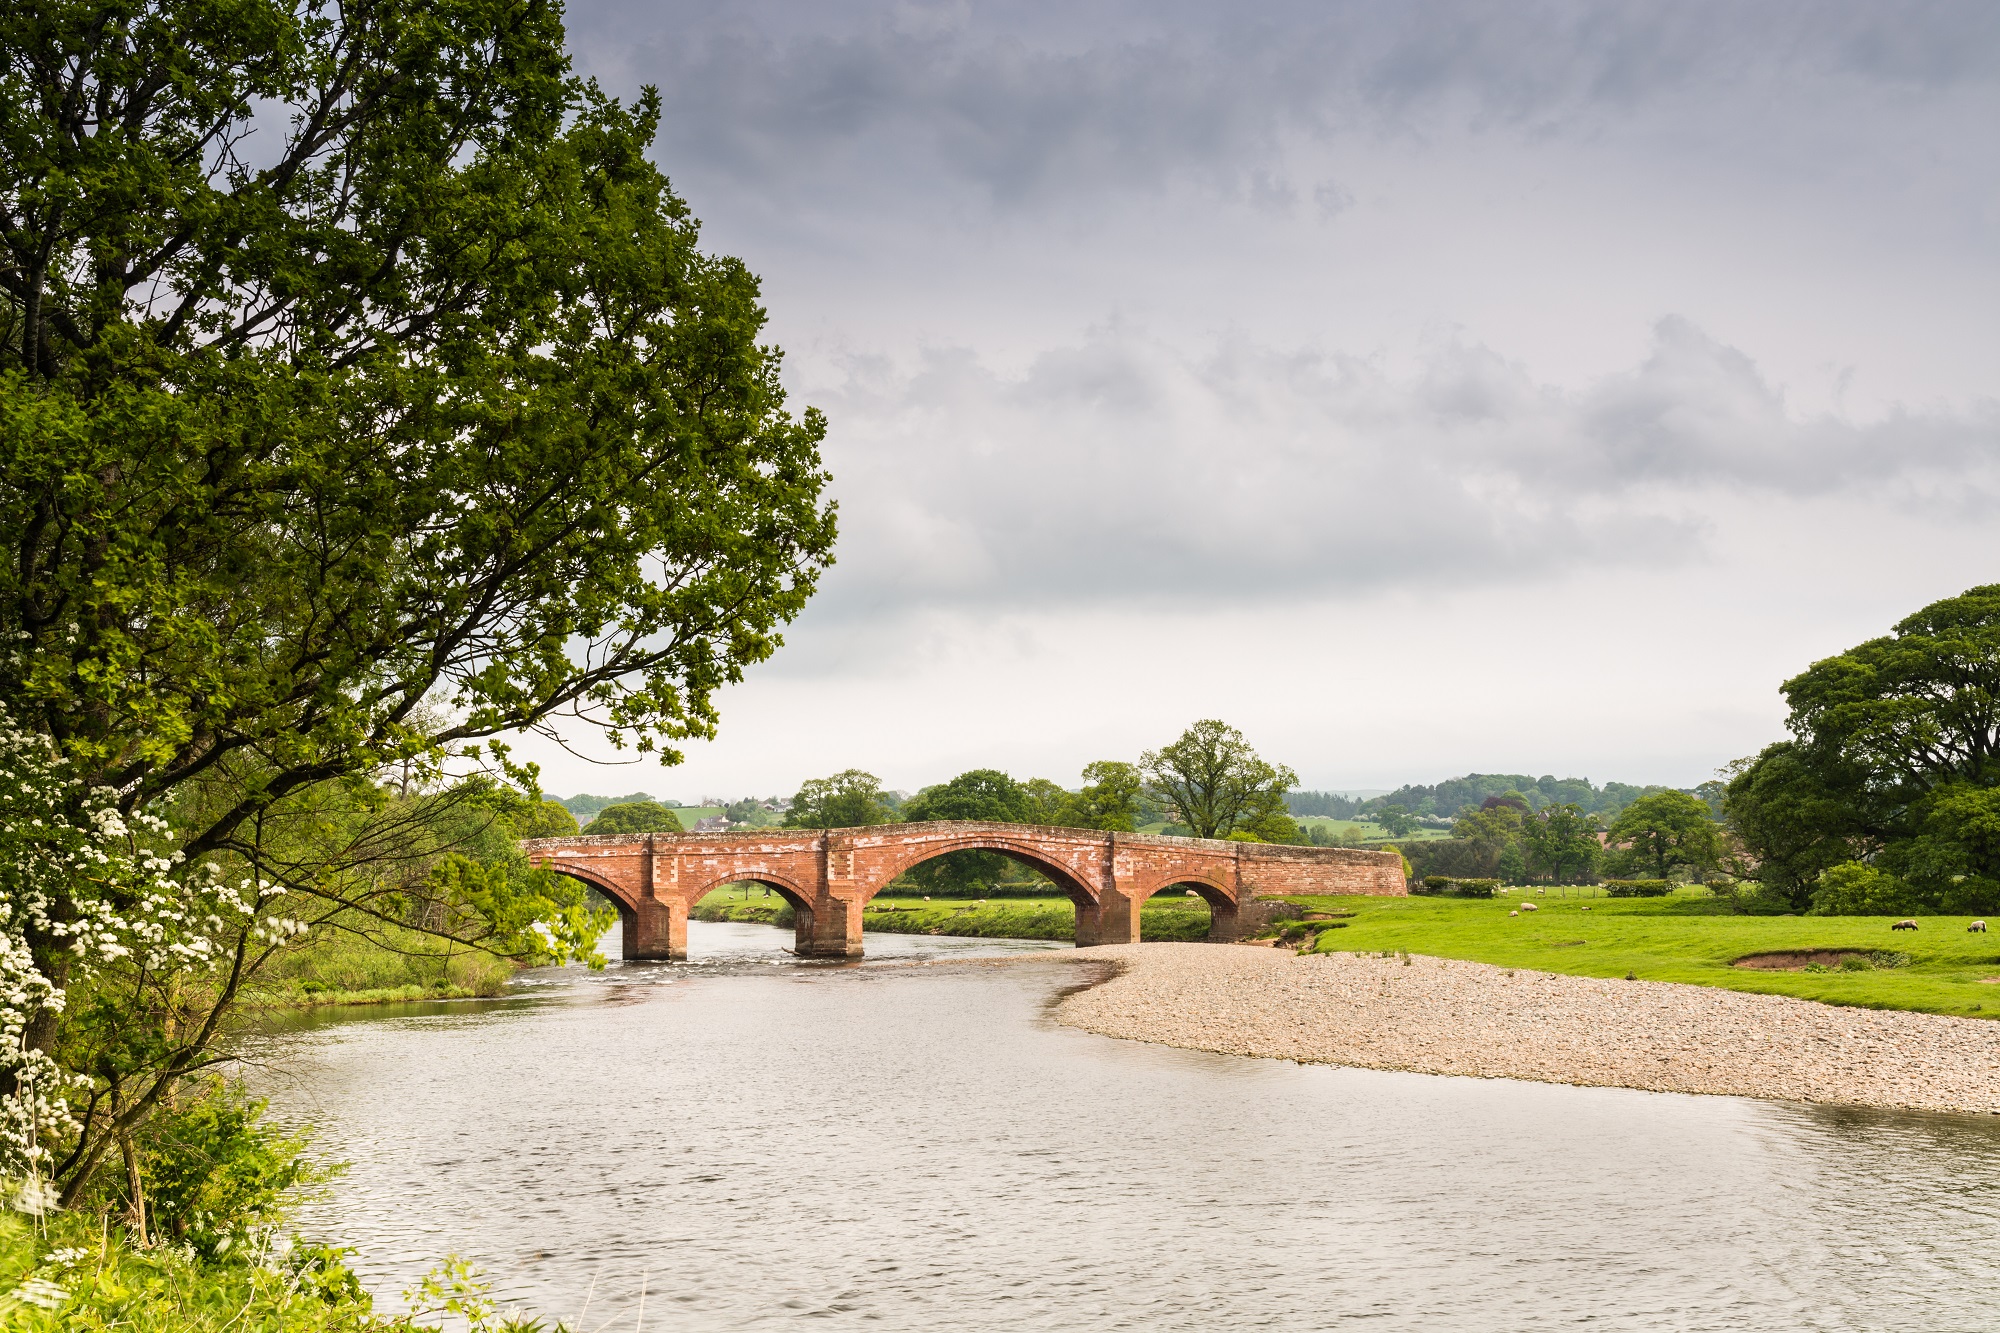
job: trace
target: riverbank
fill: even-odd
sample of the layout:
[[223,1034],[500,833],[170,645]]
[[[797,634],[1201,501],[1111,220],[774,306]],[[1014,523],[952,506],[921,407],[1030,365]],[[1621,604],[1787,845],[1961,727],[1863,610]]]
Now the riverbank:
[[1076,954],[1120,963],[1120,975],[1060,1002],[1058,1021],[1103,1035],[1220,1053],[1391,1070],[1942,1112],[2000,1113],[2000,1023],[1930,1014],[1837,1007],[1786,997],[1672,983],[1582,977],[1431,957],[1329,953],[1298,957],[1286,949],[1168,944],[1100,947]]
[[[1337,914],[1339,930],[1320,935],[1319,948],[1339,952],[1404,952],[1587,977],[1668,981],[1815,1000],[1838,1005],[2000,1018],[2000,934],[1967,933],[1968,917],[1919,917],[1916,930],[1892,930],[1895,918],[1748,915],[1737,913],[1729,900],[1686,890],[1659,899],[1561,898],[1568,890],[1508,891],[1493,900],[1405,897],[1298,898],[1302,908]],[[1827,963],[1800,962],[1796,970],[1736,966],[1747,956],[1788,952],[1833,956]]]
[[[878,933],[999,939],[1072,940],[1075,936],[1075,906],[1066,898],[930,899],[884,895],[870,901],[864,914],[864,931]],[[709,895],[691,910],[692,920],[792,926],[792,910],[781,898],[750,885],[730,885]],[[1211,922],[1205,901],[1183,897],[1155,899],[1141,911],[1141,939],[1147,941],[1193,941],[1205,939]]]

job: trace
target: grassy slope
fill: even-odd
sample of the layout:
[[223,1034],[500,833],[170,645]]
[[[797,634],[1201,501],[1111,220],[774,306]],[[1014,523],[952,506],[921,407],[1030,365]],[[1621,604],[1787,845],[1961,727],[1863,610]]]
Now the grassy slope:
[[[1295,898],[1295,902],[1356,913],[1344,929],[1324,932],[1319,946],[1326,951],[1367,952],[1393,950],[1576,975],[1683,982],[1873,1008],[1907,1009],[1955,1015],[2000,1017],[2000,984],[1981,984],[1985,978],[2000,978],[2000,935],[1967,934],[1967,918],[1919,918],[1919,930],[1892,932],[1887,917],[1780,917],[1727,915],[1719,900],[1678,895],[1661,899],[1567,899],[1535,897],[1539,911],[1510,916],[1522,898],[1514,893],[1491,901],[1426,898]],[[1809,973],[1747,970],[1730,967],[1732,960],[1756,952],[1815,948],[1891,950],[1909,954],[1909,966],[1860,972]]]
[[447,950],[436,940],[413,931],[385,931],[395,948],[386,948],[344,932],[330,932],[302,947],[282,954],[251,984],[250,1003],[269,1007],[303,1007],[333,1004],[361,1004],[498,995],[516,970],[511,962],[464,948]]

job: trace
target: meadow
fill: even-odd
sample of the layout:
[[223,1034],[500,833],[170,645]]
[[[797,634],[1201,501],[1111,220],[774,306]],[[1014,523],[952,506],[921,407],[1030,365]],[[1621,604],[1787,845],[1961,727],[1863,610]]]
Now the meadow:
[[[1891,931],[1894,918],[1736,915],[1727,900],[1690,890],[1655,899],[1567,898],[1514,889],[1492,900],[1415,897],[1293,898],[1304,907],[1347,914],[1313,946],[1320,952],[1404,952],[1583,976],[1677,982],[1810,999],[1830,1004],[2000,1018],[2000,937],[1967,932],[1968,917],[1920,917],[1917,930]],[[1763,952],[1825,950],[1888,955],[1889,967],[1867,960],[1855,970],[1769,971],[1731,966],[1739,958]],[[1534,902],[1537,911],[1522,910],[1522,901]]]

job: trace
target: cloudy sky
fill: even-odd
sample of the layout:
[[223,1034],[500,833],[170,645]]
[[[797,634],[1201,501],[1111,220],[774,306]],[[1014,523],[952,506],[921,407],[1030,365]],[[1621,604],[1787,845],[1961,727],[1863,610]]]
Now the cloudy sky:
[[853,765],[907,790],[986,764],[1073,784],[1088,760],[1135,757],[1199,717],[1224,717],[1314,788],[1375,788],[1487,770],[1689,785],[1782,734],[1781,680],[1936,598],[2000,578],[1993,509],[2000,481],[2000,5],[1977,3],[1143,3],[671,3],[571,0],[578,64],[621,94],[655,83],[667,108],[657,159],[704,223],[706,243],[760,272],[794,404],[822,407],[843,525],[838,564],[776,658],[723,697],[723,731],[679,769],[595,767],[534,744],[550,791],[765,794]]

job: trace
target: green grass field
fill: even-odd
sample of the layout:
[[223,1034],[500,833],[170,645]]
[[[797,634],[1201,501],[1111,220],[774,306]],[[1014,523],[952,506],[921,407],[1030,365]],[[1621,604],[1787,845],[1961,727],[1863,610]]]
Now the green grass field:
[[[1918,918],[1919,930],[1892,932],[1888,917],[1777,917],[1728,914],[1726,901],[1683,893],[1660,899],[1561,898],[1514,891],[1492,900],[1368,897],[1294,898],[1306,906],[1354,913],[1343,928],[1322,932],[1317,948],[1326,952],[1398,951],[1576,975],[1693,983],[1860,1007],[1904,1009],[1965,1016],[2000,1017],[2000,935],[1967,934],[1967,917]],[[1890,951],[1909,955],[1907,966],[1819,972],[1758,971],[1730,966],[1738,958],[1759,952],[1810,949]],[[1538,911],[1509,916],[1524,899],[1537,903]]]

